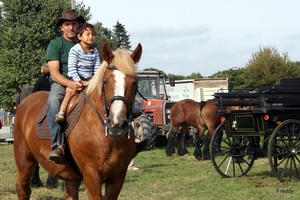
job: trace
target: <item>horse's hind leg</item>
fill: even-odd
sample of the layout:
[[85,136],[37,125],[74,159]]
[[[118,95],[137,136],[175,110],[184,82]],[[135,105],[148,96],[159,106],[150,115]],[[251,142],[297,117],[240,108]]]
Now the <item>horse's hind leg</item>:
[[34,158],[30,159],[31,160],[26,160],[27,155],[24,155],[24,157],[21,157],[21,156],[17,159],[15,159],[15,163],[17,168],[17,177],[16,188],[18,196],[18,199],[23,200],[29,200],[30,198],[31,191],[30,184],[33,171],[37,163]]
[[[19,199],[25,200],[29,200],[30,198],[31,190],[30,185],[32,174],[34,169],[37,164],[37,162],[27,144],[25,140],[26,139],[21,137],[23,136],[19,136],[14,142],[14,158],[17,171],[17,176],[16,187],[18,198]],[[15,133],[15,138],[16,138],[16,134]]]
[[77,200],[79,199],[79,195],[78,193],[81,182],[82,181],[65,181],[65,188],[64,199],[67,200]]

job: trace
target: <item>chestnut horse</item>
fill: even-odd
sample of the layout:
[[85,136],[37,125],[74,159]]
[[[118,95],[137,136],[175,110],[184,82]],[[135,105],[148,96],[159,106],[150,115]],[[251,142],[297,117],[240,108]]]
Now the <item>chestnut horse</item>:
[[[131,125],[132,117],[132,107],[136,92],[137,86],[136,63],[139,62],[142,52],[142,47],[139,43],[133,52],[123,49],[119,49],[112,51],[106,43],[102,47],[101,53],[103,62],[91,80],[85,91],[81,92],[79,98],[83,96],[84,100],[82,111],[77,122],[66,139],[66,164],[56,164],[48,160],[48,158],[51,148],[51,141],[46,139],[41,139],[37,136],[36,129],[36,125],[37,117],[46,104],[48,96],[48,92],[41,91],[31,94],[22,101],[18,107],[15,121],[14,134],[14,158],[17,171],[17,176],[16,187],[18,199],[29,200],[31,192],[30,183],[30,178],[34,168],[38,162],[49,174],[65,181],[65,199],[78,199],[78,192],[81,181],[84,181],[85,188],[89,199],[100,200],[104,198],[103,193],[106,200],[116,200],[124,183],[128,165],[137,153],[137,148],[135,144],[135,138],[133,129]],[[102,194],[102,185],[106,187]]]
[[[176,136],[178,139],[178,154],[182,156],[183,155],[188,153],[186,147],[185,138],[189,135],[189,131],[188,126],[190,125],[199,130],[195,134],[195,148],[194,155],[196,159],[209,159],[209,145],[210,139],[215,130],[221,122],[220,117],[216,114],[220,107],[213,104],[214,99],[206,100],[208,101],[197,102],[191,99],[185,99],[178,102],[173,106],[170,111],[170,120],[172,126],[168,135],[168,141],[166,149],[166,155],[171,157],[174,153],[175,155],[174,140]],[[203,157],[201,151],[201,146],[204,145],[203,150]],[[205,130],[208,130],[208,135],[204,135]]]

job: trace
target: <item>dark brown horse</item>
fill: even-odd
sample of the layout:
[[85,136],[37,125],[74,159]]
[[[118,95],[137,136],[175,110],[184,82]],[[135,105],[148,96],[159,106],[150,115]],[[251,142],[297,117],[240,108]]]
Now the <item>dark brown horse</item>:
[[48,96],[48,92],[43,91],[34,93],[25,98],[18,107],[15,120],[14,139],[14,158],[17,170],[17,177],[16,188],[19,199],[26,200],[30,199],[31,190],[30,185],[30,179],[34,168],[38,162],[49,174],[65,181],[65,199],[78,199],[78,188],[83,180],[89,199],[103,199],[102,190],[102,185],[105,185],[104,195],[106,200],[116,200],[118,197],[124,182],[128,165],[137,152],[135,143],[134,132],[131,126],[132,114],[132,105],[134,100],[137,87],[136,65],[139,61],[142,53],[142,48],[140,43],[133,52],[123,49],[118,49],[112,52],[108,45],[104,44],[101,51],[103,62],[89,84],[86,91],[81,92],[79,98],[84,98],[83,108],[77,122],[66,139],[67,152],[66,157],[66,163],[60,165],[48,160],[51,144],[50,140],[41,139],[37,136],[36,129],[36,125],[37,117],[46,103]]
[[[214,99],[208,100],[205,102],[197,102],[191,99],[185,99],[176,103],[171,109],[170,114],[170,118],[172,126],[170,131],[168,135],[168,143],[166,149],[166,155],[171,156],[175,153],[174,140],[176,137],[179,138],[178,142],[178,154],[181,155],[188,153],[185,142],[186,138],[189,134],[188,126],[190,125],[199,130],[195,134],[195,147],[194,156],[198,159],[209,159],[209,145],[210,139],[215,130],[221,122],[220,118],[217,114],[219,107],[214,104],[213,105]],[[203,150],[203,157],[201,151],[201,146],[204,145]],[[204,135],[205,130],[208,130],[208,135]]]

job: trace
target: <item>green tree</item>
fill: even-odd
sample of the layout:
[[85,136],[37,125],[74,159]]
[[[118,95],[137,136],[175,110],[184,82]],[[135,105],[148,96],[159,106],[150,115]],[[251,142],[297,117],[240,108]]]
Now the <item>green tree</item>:
[[119,22],[118,20],[115,26],[113,26],[113,37],[115,37],[117,41],[117,47],[121,47],[124,48],[129,49],[131,48],[130,39],[130,35],[128,35],[124,25],[120,23]]
[[[2,0],[1,11],[1,25],[0,48],[1,52],[0,57],[0,65],[1,69],[0,76],[0,93],[1,97],[0,101],[0,105],[9,110],[15,101],[16,93],[15,87],[19,87],[21,88],[26,85],[32,85],[40,75],[40,67],[45,61],[45,51],[48,44],[51,40],[60,35],[60,30],[55,25],[56,20],[61,14],[64,9],[70,9],[71,5],[69,0],[50,0],[46,1],[42,0]],[[89,8],[86,10],[82,4],[78,4],[78,13],[88,19],[90,18],[89,14]]]
[[241,85],[243,85],[244,82],[243,81],[239,76],[242,72],[243,70],[243,68],[234,67],[227,70],[222,71],[218,71],[218,72],[208,77],[211,78],[228,78],[228,90],[230,91],[243,90],[246,88],[242,88]]
[[202,73],[197,72],[197,73],[194,72],[189,75],[184,78],[187,79],[193,79],[198,78],[202,78],[204,77],[200,74]]
[[169,74],[171,73],[167,74],[166,79],[169,80],[171,79],[176,80],[181,80],[185,79],[185,76],[181,75]]
[[[111,49],[117,49],[117,39],[112,36],[112,32],[110,29],[103,27],[102,23],[100,22],[96,22],[94,25],[95,30],[96,34],[95,41],[93,45],[95,47],[98,49],[99,53],[101,52],[102,45],[107,42]],[[102,61],[102,58],[101,59]]]
[[156,71],[163,72],[165,74],[163,71],[155,68],[150,67],[152,68],[146,68],[142,70],[145,71]]
[[299,65],[295,62],[291,61],[287,53],[280,54],[278,50],[274,47],[269,46],[267,47],[260,48],[260,50],[252,55],[251,59],[249,60],[239,77],[240,80],[244,80],[243,81],[242,87],[252,90],[256,90],[263,87],[278,84],[282,78],[286,78],[299,77],[300,75],[300,69]]

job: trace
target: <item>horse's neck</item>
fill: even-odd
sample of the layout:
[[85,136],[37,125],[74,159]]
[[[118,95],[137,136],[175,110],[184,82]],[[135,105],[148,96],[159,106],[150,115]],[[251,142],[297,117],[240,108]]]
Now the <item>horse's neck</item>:
[[93,91],[93,92],[87,95],[87,97],[89,100],[94,106],[97,110],[99,112],[101,111],[102,112],[104,105],[104,97],[103,93],[100,93],[96,91]]

